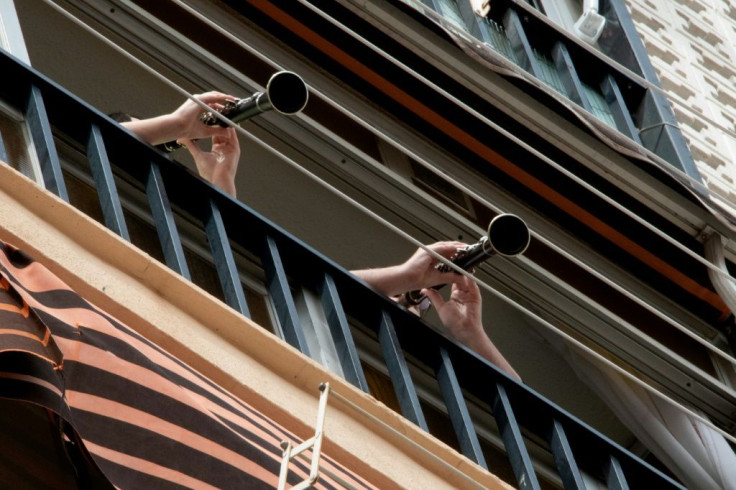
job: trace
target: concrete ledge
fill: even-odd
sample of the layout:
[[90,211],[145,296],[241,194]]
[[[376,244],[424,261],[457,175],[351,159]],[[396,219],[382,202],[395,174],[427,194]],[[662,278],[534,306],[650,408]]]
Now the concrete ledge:
[[332,396],[327,409],[325,453],[381,488],[512,488],[371,397],[326,371],[321,366],[77,210],[0,161],[0,238],[32,255],[88,300],[178,357],[304,440],[313,434],[319,396],[318,385],[326,381],[339,396]]

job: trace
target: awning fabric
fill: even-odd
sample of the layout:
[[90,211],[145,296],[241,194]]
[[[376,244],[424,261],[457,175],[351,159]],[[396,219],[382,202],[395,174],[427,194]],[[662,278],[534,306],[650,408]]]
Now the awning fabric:
[[[5,398],[0,405],[6,418],[10,402],[29,407],[27,421],[39,420],[38,439],[48,436],[48,427],[55,429],[52,446],[64,455],[78,486],[130,488],[276,488],[281,460],[280,442],[289,439],[296,445],[302,441],[264,415],[79,296],[49,270],[10,245],[0,242],[0,397]],[[357,488],[370,488],[370,484],[324,455],[321,465]],[[310,470],[304,462],[291,463],[290,486],[304,479]],[[343,488],[326,476],[321,476],[317,488]],[[35,464],[41,472],[44,461],[32,461],[24,467],[30,479]],[[23,479],[17,475],[1,474],[8,469],[0,466],[0,481]],[[0,451],[8,451],[8,443],[0,445]]]

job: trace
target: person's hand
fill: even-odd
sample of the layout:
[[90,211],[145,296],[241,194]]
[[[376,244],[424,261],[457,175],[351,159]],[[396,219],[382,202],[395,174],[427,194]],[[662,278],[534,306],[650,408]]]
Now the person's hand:
[[[438,271],[435,267],[441,261],[420,247],[409,259],[403,263],[386,267],[374,269],[352,270],[353,274],[361,278],[378,291],[390,297],[394,297],[403,293],[452,282],[457,274],[453,271],[447,272]],[[446,241],[429,245],[428,248],[449,259],[460,249],[464,248],[468,245],[462,242]]]
[[[208,111],[191,99],[187,99],[184,103],[171,113],[144,119],[133,118],[121,124],[143,140],[154,146],[182,139],[208,139],[214,136],[225,134],[226,128],[216,125],[206,125],[200,119],[200,115]],[[213,91],[193,96],[197,99],[206,104],[213,110],[219,110],[223,108],[225,103],[236,98],[226,94]]]
[[441,322],[449,331],[452,338],[466,346],[494,364],[514,378],[520,381],[522,379],[491,340],[483,327],[482,316],[482,300],[479,287],[473,279],[464,275],[456,274],[449,298],[445,301],[439,292],[431,288],[423,289],[422,293],[428,298],[436,310]]
[[[171,114],[172,119],[175,121],[178,129],[176,139],[198,139],[211,137],[217,135],[222,135],[226,129],[218,125],[206,125],[200,119],[201,114],[206,112],[201,106],[188,98],[184,103]],[[193,96],[216,111],[222,109],[225,103],[235,99],[234,97],[220,92],[212,91],[205,93]]]
[[212,143],[210,151],[203,151],[192,139],[179,139],[178,141],[188,149],[194,160],[199,173],[202,177],[229,194],[236,198],[235,178],[241,153],[236,131],[233,127],[224,128],[223,134],[219,134],[212,137]]
[[[411,257],[400,266],[407,282],[405,291],[419,290],[430,287],[449,283],[453,282],[457,276],[456,271],[443,272],[437,269],[437,265],[443,263],[438,259],[422,248],[419,248]],[[455,241],[445,241],[432,244],[427,247],[438,254],[450,260],[456,254],[458,250],[467,247],[466,243]]]
[[479,287],[471,278],[460,274],[455,274],[449,298],[445,301],[439,291],[429,288],[423,289],[422,293],[430,300],[444,326],[448,328],[451,336],[463,344],[470,345],[475,343],[479,337],[485,337],[482,321],[482,305]]

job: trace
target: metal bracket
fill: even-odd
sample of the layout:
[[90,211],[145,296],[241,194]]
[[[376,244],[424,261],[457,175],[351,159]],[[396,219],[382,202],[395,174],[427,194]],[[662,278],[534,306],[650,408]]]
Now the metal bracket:
[[285,490],[289,471],[289,462],[294,458],[310,448],[312,449],[312,458],[308,477],[291,488],[293,490],[298,490],[310,488],[319,478],[319,461],[320,461],[324,421],[328,397],[330,390],[329,383],[324,382],[319,385],[319,389],[321,392],[319,403],[317,419],[314,436],[306,440],[297,446],[293,448],[291,441],[285,440],[281,442],[281,447],[283,451],[281,469],[280,468],[278,490]]
[[703,243],[707,242],[710,238],[715,232],[715,231],[711,226],[707,225],[705,225],[703,229],[698,232],[696,236],[696,239],[702,243]]

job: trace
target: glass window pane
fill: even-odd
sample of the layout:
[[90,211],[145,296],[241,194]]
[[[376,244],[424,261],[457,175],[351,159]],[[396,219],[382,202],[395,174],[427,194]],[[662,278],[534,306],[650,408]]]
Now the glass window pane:
[[35,173],[32,159],[28,151],[28,144],[23,129],[22,123],[11,118],[0,111],[0,157],[3,161],[30,178],[35,178]]
[[535,57],[540,69],[540,79],[549,85],[561,94],[567,97],[566,92],[558,71],[552,60],[548,58],[536,50],[534,50]]
[[592,113],[599,119],[613,128],[616,128],[616,124],[609,107],[602,94],[591,86],[584,83],[582,84],[584,93],[591,106]]

